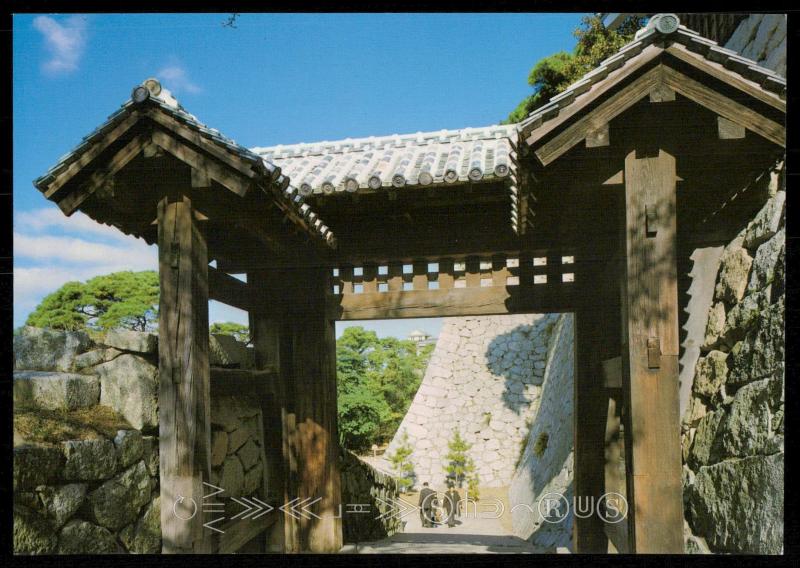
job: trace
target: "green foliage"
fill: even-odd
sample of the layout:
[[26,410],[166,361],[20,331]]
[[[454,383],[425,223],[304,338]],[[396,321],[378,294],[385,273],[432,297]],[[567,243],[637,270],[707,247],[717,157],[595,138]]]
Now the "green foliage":
[[413,484],[415,474],[413,464],[410,457],[413,452],[408,440],[408,436],[405,431],[393,455],[389,456],[389,459],[395,472],[398,476],[400,488],[400,492],[406,492]]
[[448,444],[449,451],[445,458],[448,464],[444,467],[448,477],[460,488],[466,481],[470,497],[476,500],[479,498],[478,489],[479,477],[477,473],[474,461],[468,454],[471,445],[464,440],[458,430],[454,428],[452,437]]
[[407,410],[420,383],[433,347],[428,345],[418,353],[415,342],[393,338],[378,338],[376,334],[359,326],[346,328],[337,344],[337,377],[339,428],[342,445],[354,451],[361,451],[373,445],[387,442],[395,432]]
[[551,98],[564,90],[587,73],[599,65],[603,60],[612,55],[632,39],[635,33],[643,25],[643,19],[633,16],[626,19],[618,29],[612,30],[605,28],[599,15],[583,16],[580,26],[573,32],[578,42],[572,53],[562,51],[544,58],[535,64],[528,75],[528,82],[535,91],[523,100],[509,115],[505,123],[516,123],[521,121],[534,111],[548,102]]
[[125,271],[95,277],[84,283],[78,282],[68,282],[45,298],[28,317],[25,325],[66,330],[75,330],[79,329],[100,330],[119,327],[142,331],[151,330],[156,326],[158,314],[159,288],[158,274],[154,271],[145,271],[139,272]]
[[549,434],[546,432],[541,432],[536,441],[533,448],[533,452],[537,457],[541,457],[544,453],[546,451],[549,439]]
[[233,322],[215,322],[210,326],[209,331],[212,334],[227,335],[232,336],[239,341],[246,344],[250,344],[249,328],[245,325]]

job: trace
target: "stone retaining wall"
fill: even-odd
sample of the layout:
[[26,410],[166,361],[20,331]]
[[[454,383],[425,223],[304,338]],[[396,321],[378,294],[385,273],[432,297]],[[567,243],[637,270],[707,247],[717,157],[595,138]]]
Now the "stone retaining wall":
[[741,22],[725,46],[758,63],[784,76],[786,75],[787,39],[787,23],[785,14],[751,14]]
[[784,442],[784,376],[785,354],[784,334],[785,300],[785,188],[781,170],[770,173],[769,198],[754,219],[723,250],[700,356],[695,366],[691,394],[682,421],[683,473],[687,552],[781,553],[783,548]]
[[14,552],[19,553],[93,554],[121,552],[156,553],[161,551],[158,441],[157,436],[157,339],[154,335],[121,331],[108,333],[101,344],[95,344],[86,333],[26,328],[14,340],[15,369],[13,387],[15,410],[68,412],[80,410],[90,413],[101,405],[112,408],[128,426],[112,435],[97,434],[88,439],[29,442],[15,431],[14,464]]
[[551,492],[563,495],[572,504],[573,486],[573,450],[574,446],[573,425],[574,329],[574,315],[566,314],[559,317],[548,352],[539,406],[533,422],[524,452],[509,487],[509,495],[514,533],[539,547],[554,551],[558,546],[572,550],[572,512],[560,523],[548,523],[543,521],[538,511],[538,505],[541,498]]
[[[390,514],[380,518],[391,509],[400,510],[393,503],[399,500],[399,481],[387,473],[376,469],[347,450],[342,450],[340,461],[343,510],[342,519],[343,541],[348,544],[383,539],[403,530],[399,513],[395,515]],[[348,512],[348,506],[363,505],[365,513]]]
[[417,484],[427,481],[436,487],[444,487],[447,444],[456,428],[472,447],[469,452],[476,464],[482,486],[497,487],[508,486],[528,435],[530,424],[538,407],[545,370],[548,346],[558,315],[554,314],[456,317],[445,320],[422,383],[386,454],[392,455],[405,432],[414,451],[411,457]]
[[[76,420],[79,415],[89,422],[92,416],[110,412],[125,427],[108,434],[87,426],[89,439],[26,440],[20,432],[14,432],[14,552],[25,554],[159,553],[161,549],[158,426],[158,337],[154,334],[112,329],[96,342],[83,332],[67,332],[27,327],[14,338],[14,366],[13,394],[15,412],[41,414],[56,420]],[[226,497],[263,496],[265,460],[260,408],[244,396],[212,397],[212,482],[224,488]],[[247,348],[226,337],[211,337],[210,355],[213,365],[248,368],[252,356]]]

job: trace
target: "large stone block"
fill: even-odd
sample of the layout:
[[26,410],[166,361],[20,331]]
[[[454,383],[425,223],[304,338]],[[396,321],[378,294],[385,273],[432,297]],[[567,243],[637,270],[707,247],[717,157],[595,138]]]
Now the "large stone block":
[[104,528],[82,520],[72,520],[61,531],[58,538],[58,554],[102,554],[118,552],[118,548],[113,534]]
[[746,249],[733,245],[726,248],[721,258],[719,278],[715,290],[715,299],[730,304],[740,301],[748,285],[748,278],[753,261]]
[[221,465],[225,459],[228,452],[228,434],[223,430],[216,430],[212,432],[211,451],[211,465],[214,467]]
[[119,430],[114,439],[114,445],[116,445],[118,461],[120,467],[127,467],[142,458],[143,450],[143,438],[140,432],[136,430]]
[[718,410],[707,414],[702,418],[698,424],[690,454],[692,464],[696,466],[705,465],[718,462],[722,457],[721,443],[718,437],[718,435],[722,421],[724,418],[724,410]]
[[160,497],[156,497],[146,508],[143,514],[136,523],[128,526],[120,532],[120,539],[123,543],[129,552],[141,554],[158,554],[161,550],[161,530],[160,507]]
[[709,352],[705,357],[699,358],[696,364],[695,375],[692,389],[695,394],[706,397],[713,400],[721,398],[721,389],[725,382],[728,370],[727,365],[728,354],[717,350]]
[[746,333],[758,320],[760,314],[770,306],[772,285],[768,285],[763,289],[753,293],[747,293],[741,301],[728,311],[722,333],[722,338],[725,344],[732,347],[738,341],[743,339]]
[[51,410],[72,410],[94,406],[99,402],[100,394],[100,383],[97,377],[93,376],[59,372],[27,371],[14,371],[13,394],[15,407],[36,407]]
[[158,350],[158,337],[155,333],[137,331],[122,329],[112,329],[107,332],[104,338],[103,342],[106,346],[115,348],[120,350],[146,354],[156,354]]
[[743,457],[750,455],[770,453],[767,450],[773,436],[772,415],[780,407],[783,390],[781,381],[766,379],[748,384],[738,390],[731,405],[721,429],[721,441],[723,450],[726,456]]
[[52,483],[57,480],[63,468],[64,458],[60,448],[54,446],[37,444],[27,444],[20,446],[14,447],[13,466],[13,484],[14,490],[34,489],[38,486]]
[[240,459],[245,470],[248,470],[260,461],[260,448],[250,439],[238,450],[237,454]]
[[728,362],[729,370],[727,384],[737,387],[748,382],[774,375],[782,371],[785,361],[785,339],[784,332],[785,310],[785,301],[783,295],[778,301],[761,313],[755,327],[748,332],[743,340],[735,344],[732,349]]
[[62,447],[66,461],[64,469],[64,478],[73,481],[86,481],[107,479],[113,475],[117,467],[117,455],[115,446],[111,441],[104,439],[92,439],[88,440],[73,440],[62,443]]
[[101,363],[109,361],[122,354],[122,351],[112,348],[102,348],[92,350],[77,356],[74,361],[74,370],[83,372],[90,371],[92,367]]
[[780,229],[777,233],[758,248],[752,264],[752,272],[750,275],[748,286],[748,292],[754,292],[759,290],[772,283],[775,279],[775,275],[779,262],[783,263],[783,258],[782,251],[785,251],[785,229]]
[[73,367],[73,361],[77,355],[89,349],[92,345],[90,338],[85,332],[77,331],[65,331],[25,326],[20,334],[13,337],[14,370],[33,370],[70,372]]
[[125,353],[111,361],[96,366],[95,370],[101,382],[100,404],[111,407],[120,414],[137,430],[154,431],[158,429],[158,367],[141,357]]
[[769,554],[780,554],[783,549],[784,505],[784,456],[782,452],[767,456],[756,456],[724,461],[714,465],[700,468],[695,477],[694,488],[690,501],[689,516],[694,533],[704,537],[714,552]]
[[707,350],[716,348],[720,337],[725,329],[726,317],[725,306],[723,302],[717,302],[712,305],[709,311],[708,319],[706,329],[703,349]]
[[51,554],[56,550],[58,542],[56,534],[51,524],[43,517],[35,511],[21,505],[15,504],[13,508],[13,550],[15,554]]
[[219,482],[219,486],[224,489],[227,495],[237,497],[243,495],[242,491],[244,483],[244,471],[241,462],[237,456],[233,455],[226,458],[223,464]]
[[160,459],[159,452],[159,442],[157,437],[153,436],[142,436],[142,443],[143,449],[142,454],[142,458],[146,466],[151,477],[159,477],[159,463]]
[[42,505],[43,509],[55,528],[60,528],[77,512],[85,500],[87,489],[87,484],[70,484],[61,486],[42,486],[38,492]]
[[251,355],[246,345],[230,335],[212,334],[209,338],[209,357],[210,365],[218,367],[250,369],[252,366]]
[[770,198],[748,227],[744,239],[743,246],[751,250],[755,249],[763,243],[771,238],[778,232],[783,214],[786,195],[786,191],[778,191],[774,197]]
[[151,490],[151,480],[143,460],[139,462],[103,484],[98,488],[89,494],[87,515],[92,520],[104,527],[116,531],[136,520],[140,510],[150,500]]

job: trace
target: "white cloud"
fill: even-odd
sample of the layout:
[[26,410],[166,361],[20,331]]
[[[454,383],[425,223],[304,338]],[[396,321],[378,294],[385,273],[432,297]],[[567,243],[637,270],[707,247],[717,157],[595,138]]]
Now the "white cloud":
[[190,80],[187,70],[181,64],[174,62],[164,67],[157,73],[157,77],[161,80],[168,89],[176,93],[184,92],[193,93],[199,93],[202,89]]
[[133,239],[128,243],[113,245],[76,238],[53,236],[32,236],[14,232],[14,255],[18,258],[40,261],[46,260],[62,264],[93,265],[109,264],[110,259],[124,259],[126,264],[133,270],[149,269],[157,265],[157,259],[154,247],[150,247],[142,241]]
[[68,281],[85,281],[95,276],[128,270],[158,270],[157,247],[147,245],[143,240],[124,235],[117,230],[97,223],[80,213],[68,218],[56,209],[37,209],[15,214],[14,248],[15,261],[14,276],[14,326],[21,325],[44,296],[56,290]]
[[38,16],[33,21],[34,27],[43,35],[46,47],[50,55],[50,59],[43,63],[42,70],[49,74],[60,74],[75,71],[83,54],[86,42],[86,17],[75,15],[64,20],[60,23],[50,16]]
[[95,221],[80,211],[68,217],[55,207],[47,207],[21,212],[15,212],[14,225],[16,230],[39,233],[54,229],[60,230],[69,233],[85,235],[89,234],[107,239],[124,240],[132,239],[112,226],[102,224]]

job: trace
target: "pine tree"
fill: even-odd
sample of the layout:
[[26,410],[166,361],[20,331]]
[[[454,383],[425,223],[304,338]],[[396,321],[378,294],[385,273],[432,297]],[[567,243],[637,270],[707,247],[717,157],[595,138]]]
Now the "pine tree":
[[464,440],[458,430],[454,429],[452,438],[448,443],[449,452],[446,456],[447,464],[445,467],[448,477],[454,481],[460,489],[466,481],[470,498],[478,500],[478,489],[479,477],[477,473],[474,461],[468,454],[471,445]]
[[400,490],[403,494],[413,485],[414,471],[413,463],[411,462],[410,457],[413,452],[408,440],[408,434],[404,432],[394,453],[389,458],[394,470],[399,477],[400,485]]

